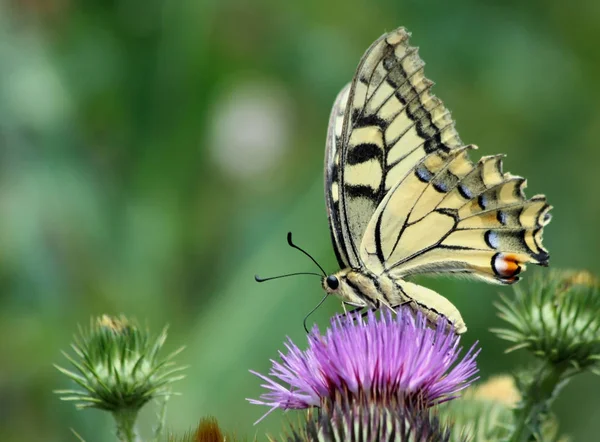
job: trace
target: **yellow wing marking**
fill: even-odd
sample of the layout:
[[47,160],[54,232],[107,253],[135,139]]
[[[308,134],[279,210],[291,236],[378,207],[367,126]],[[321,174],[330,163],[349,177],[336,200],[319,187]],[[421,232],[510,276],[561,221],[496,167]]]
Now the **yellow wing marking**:
[[[394,263],[404,260],[420,252],[424,249],[435,246],[438,243],[451,232],[455,225],[455,221],[453,217],[443,213],[437,212],[432,212],[417,223],[407,226],[398,239],[394,238],[392,252],[386,259],[387,262]],[[394,229],[391,229],[393,235],[398,231]]]
[[374,190],[374,191],[378,189],[382,178],[382,172],[380,163],[375,160],[369,160],[371,161],[361,163],[354,165],[347,165],[345,172],[345,184],[357,186],[367,186]]
[[454,150],[445,166],[435,170],[437,174],[431,179],[422,195],[417,201],[410,215],[409,222],[414,222],[423,217],[435,209],[443,199],[447,197],[445,193],[439,191],[440,188],[451,187],[451,179],[448,177],[455,177],[460,178],[465,176],[471,171],[473,166],[468,157],[467,150],[477,148],[473,145]]
[[350,137],[349,144],[350,149],[365,143],[373,144],[380,148],[383,155],[384,144],[383,135],[380,129],[376,126],[366,126],[368,127],[355,128]]
[[392,187],[403,179],[407,175],[409,171],[413,169],[415,163],[418,163],[426,154],[422,147],[414,150],[401,161],[390,169],[388,171],[385,184],[386,186],[386,191],[389,191]]
[[441,314],[453,325],[456,332],[460,334],[466,332],[467,329],[464,321],[459,311],[448,299],[434,291],[425,287],[406,281],[397,281],[396,283],[405,297],[412,300],[412,307],[423,312],[432,323],[436,323]]

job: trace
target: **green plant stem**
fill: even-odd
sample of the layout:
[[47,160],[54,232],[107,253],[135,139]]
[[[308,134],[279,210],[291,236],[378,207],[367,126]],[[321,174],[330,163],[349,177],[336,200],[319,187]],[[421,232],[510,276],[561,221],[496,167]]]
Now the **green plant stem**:
[[519,407],[514,411],[515,415],[515,429],[509,440],[511,442],[527,442],[535,440],[534,436],[540,434],[540,429],[542,422],[543,416],[548,410],[550,405],[560,389],[565,384],[566,380],[565,373],[569,367],[567,363],[554,364],[546,361],[542,366],[538,373],[528,386],[524,390],[523,395],[523,399]]
[[161,403],[160,410],[157,416],[158,418],[158,422],[156,427],[154,431],[154,440],[159,441],[162,435],[165,426],[166,420],[167,403],[168,403],[170,396],[166,394],[162,399]]
[[135,429],[135,425],[139,409],[121,409],[123,410],[116,411],[112,413],[115,420],[117,429],[116,433],[117,437],[120,442],[137,442],[137,437]]

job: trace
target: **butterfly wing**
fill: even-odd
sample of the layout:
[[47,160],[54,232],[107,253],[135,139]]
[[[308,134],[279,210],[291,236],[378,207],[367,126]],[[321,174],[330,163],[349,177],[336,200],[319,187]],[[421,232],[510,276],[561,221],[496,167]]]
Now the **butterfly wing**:
[[462,273],[492,282],[509,284],[517,281],[519,272],[529,263],[547,266],[549,255],[542,245],[542,229],[550,220],[549,207],[544,196],[538,195],[526,200],[523,190],[527,184],[523,178],[502,172],[501,155],[484,157],[475,165],[470,161],[467,154],[472,145],[449,152],[435,152],[427,155],[386,195],[373,217],[361,245],[361,253],[366,266],[379,273],[384,273],[395,279],[417,274],[443,272]]
[[341,92],[336,101],[330,119],[326,160],[326,188],[329,219],[336,252],[341,265],[355,267],[362,266],[363,262],[360,246],[369,222],[390,189],[427,154],[439,151],[448,152],[462,145],[449,113],[440,100],[430,93],[432,82],[424,77],[423,70],[424,63],[418,55],[417,49],[408,45],[409,35],[402,27],[379,38],[367,51],[361,60],[352,83]]
[[341,223],[339,210],[340,198],[340,188],[339,176],[342,127],[350,86],[346,85],[338,95],[334,103],[329,120],[325,158],[325,194],[329,224],[334,249],[340,268],[355,267],[358,265],[355,254],[349,255],[348,250],[349,245],[344,239],[344,229]]
[[334,245],[341,266],[368,270],[372,274],[386,276],[398,290],[388,294],[377,292],[361,294],[391,307],[407,301],[422,310],[432,319],[440,315],[449,319],[460,333],[466,329],[459,312],[447,299],[430,290],[403,279],[414,274],[445,272],[466,274],[497,283],[513,283],[528,262],[546,266],[549,256],[541,244],[543,227],[550,221],[549,206],[541,194],[527,200],[523,193],[525,179],[502,172],[501,156],[485,157],[475,164],[468,159],[468,151],[476,146],[463,146],[448,110],[430,91],[433,83],[423,75],[424,63],[408,42],[409,35],[402,27],[379,38],[367,51],[360,62],[353,81],[342,90],[335,103],[330,119],[326,159],[326,200]]
[[441,315],[452,324],[456,332],[460,334],[466,332],[467,328],[465,323],[459,311],[448,299],[432,290],[417,284],[402,280],[396,280],[395,284],[403,299],[408,300],[403,302],[410,305],[414,309],[422,311],[433,324],[437,323]]

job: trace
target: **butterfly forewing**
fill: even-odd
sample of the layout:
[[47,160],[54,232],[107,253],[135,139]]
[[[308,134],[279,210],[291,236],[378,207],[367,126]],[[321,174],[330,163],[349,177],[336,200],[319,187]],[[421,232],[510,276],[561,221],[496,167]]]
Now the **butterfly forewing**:
[[399,180],[422,158],[429,152],[440,150],[448,151],[461,145],[449,114],[441,102],[428,91],[433,83],[424,77],[423,70],[424,63],[418,55],[417,49],[408,45],[409,34],[403,29],[399,29],[376,40],[365,54],[349,87],[347,99],[345,92],[340,94],[333,108],[328,137],[326,184],[329,212],[337,212],[333,205],[338,205],[339,220],[330,214],[330,223],[336,248],[344,263],[356,266],[361,263],[359,245],[369,222],[377,207],[391,187]]
[[[350,256],[348,248],[350,245],[344,238],[344,230],[341,223],[339,207],[340,203],[340,184],[339,180],[340,158],[340,149],[344,112],[348,98],[350,85],[346,85],[338,95],[335,101],[331,112],[328,129],[325,157],[325,196],[329,223],[332,240],[336,257],[341,268],[352,267],[357,267],[359,263],[357,259],[357,255],[353,253]],[[349,249],[354,252],[352,248]]]

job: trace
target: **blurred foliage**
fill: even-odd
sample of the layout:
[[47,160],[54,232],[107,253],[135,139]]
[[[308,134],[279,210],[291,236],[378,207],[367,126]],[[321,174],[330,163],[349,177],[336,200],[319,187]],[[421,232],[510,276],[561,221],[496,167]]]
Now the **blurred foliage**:
[[[302,277],[257,285],[252,275],[314,269],[308,259],[285,245],[287,230],[329,270],[336,270],[323,202],[322,163],[328,114],[336,93],[351,77],[362,53],[380,34],[401,25],[409,29],[427,64],[426,75],[438,83],[434,90],[452,111],[463,141],[481,146],[475,156],[506,152],[505,169],[530,179],[530,195],[544,191],[555,208],[545,236],[553,267],[587,268],[598,275],[600,160],[599,137],[600,3],[588,0],[570,6],[560,0],[527,1],[341,0],[296,2],[225,0],[142,1],[2,0],[0,4],[0,336],[0,433],[2,441],[43,440],[47,442],[74,440],[70,427],[89,441],[112,441],[111,417],[100,412],[80,413],[51,393],[53,389],[73,387],[53,367],[75,330],[91,316],[122,313],[146,320],[153,330],[171,323],[167,352],[187,345],[178,362],[192,367],[177,388],[184,395],[171,399],[167,419],[174,431],[183,432],[208,413],[239,435],[278,434],[287,418],[276,412],[253,428],[263,410],[244,401],[259,394],[259,383],[247,370],[266,371],[286,335],[303,342],[302,319],[322,295],[316,279]],[[487,329],[499,325],[491,302],[510,289],[448,278],[427,281],[429,286],[449,297],[461,310],[469,328],[464,345],[480,339],[483,350],[479,362],[484,378],[526,361],[520,353],[501,357],[504,346]],[[581,441],[594,439],[600,430],[600,385],[589,375],[573,382],[554,406],[562,431]],[[311,319],[323,324],[340,306],[331,299]],[[142,434],[150,435],[155,411],[148,407],[142,419]]]

